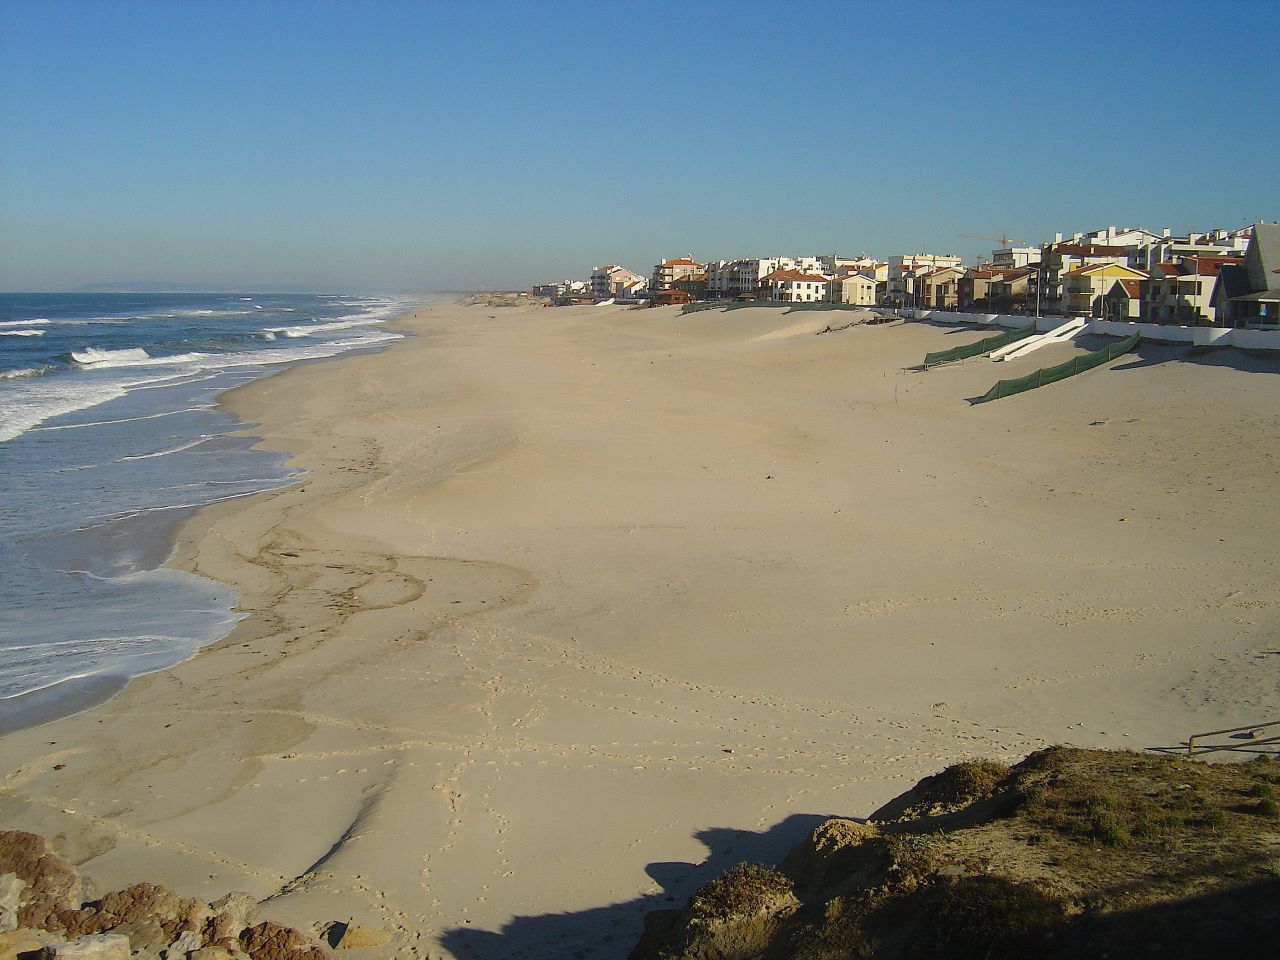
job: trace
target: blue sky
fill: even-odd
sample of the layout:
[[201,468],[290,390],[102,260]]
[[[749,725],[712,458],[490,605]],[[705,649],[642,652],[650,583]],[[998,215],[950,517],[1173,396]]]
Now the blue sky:
[[825,252],[888,254],[926,249],[977,256],[992,246],[958,234],[1000,235],[1031,241],[1108,224],[1200,229],[1280,218],[1280,98],[1276,97],[1280,2],[993,4],[984,2],[796,3],[272,2],[0,1],[0,290],[55,290],[108,281],[157,280],[242,287],[395,291],[525,286],[539,280],[583,276],[597,263],[619,262],[645,272],[662,256],[722,257]]

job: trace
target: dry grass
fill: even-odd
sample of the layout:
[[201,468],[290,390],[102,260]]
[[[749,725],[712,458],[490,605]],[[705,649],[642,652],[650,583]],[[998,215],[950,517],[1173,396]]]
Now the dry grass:
[[[1039,752],[1012,768],[982,761],[959,764],[923,781],[883,810],[882,827],[859,838],[856,857],[839,858],[827,850],[830,832],[820,829],[785,861],[791,875],[745,864],[699,891],[686,915],[708,916],[732,928],[732,918],[751,915],[754,931],[768,931],[768,942],[739,957],[880,960],[964,960],[984,958],[1160,955],[1165,960],[1252,950],[1271,936],[1264,906],[1280,895],[1280,825],[1275,797],[1280,761],[1211,764],[1150,754],[1056,748]],[[678,929],[662,953],[636,951],[635,960],[714,956],[715,945],[703,939],[700,953],[680,952]],[[801,891],[801,904],[768,922],[765,914],[782,892]]]

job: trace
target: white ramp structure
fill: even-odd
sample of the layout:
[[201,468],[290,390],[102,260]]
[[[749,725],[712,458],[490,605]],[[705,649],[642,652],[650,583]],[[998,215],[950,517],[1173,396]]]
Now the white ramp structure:
[[989,354],[990,360],[999,361],[1014,359],[1027,354],[1040,347],[1070,339],[1082,332],[1089,322],[1088,318],[1076,317],[1044,333],[1034,335],[996,349]]

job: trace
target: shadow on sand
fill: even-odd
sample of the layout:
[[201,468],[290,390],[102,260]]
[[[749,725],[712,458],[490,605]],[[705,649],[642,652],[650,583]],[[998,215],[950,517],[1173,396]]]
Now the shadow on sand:
[[1234,347],[1192,346],[1185,344],[1161,343],[1144,339],[1125,360],[1109,368],[1115,372],[1151,366],[1172,361],[1209,366],[1225,367],[1248,373],[1280,373],[1280,353],[1242,350]]
[[775,864],[829,816],[794,814],[763,833],[716,827],[693,834],[710,852],[702,863],[652,862],[644,870],[660,890],[627,901],[576,912],[517,917],[497,932],[467,927],[453,927],[442,936],[442,944],[456,957],[468,960],[515,960],[521,958],[556,960],[623,960],[642,935],[644,915],[651,910],[680,908],[698,887],[741,862]]

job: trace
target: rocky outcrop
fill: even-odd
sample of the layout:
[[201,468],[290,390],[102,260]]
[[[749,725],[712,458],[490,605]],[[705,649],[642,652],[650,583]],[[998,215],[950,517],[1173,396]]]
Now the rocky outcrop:
[[21,893],[26,888],[27,884],[13,872],[0,875],[0,933],[18,928],[18,912],[21,901]]
[[271,921],[265,921],[243,931],[239,938],[244,950],[254,960],[325,960],[327,953],[307,937],[295,930]]
[[652,912],[630,960],[1064,960],[1103,956],[1179,960],[1209,956],[1265,956],[1274,953],[1274,904],[1280,897],[1280,761],[1265,756],[1246,763],[1205,764],[1169,756],[1055,747],[1032,755],[1012,768],[984,762],[961,763],[925,780],[872,815],[874,822],[828,819],[775,868],[741,866],[701,887],[684,909]]
[[65,926],[59,915],[74,915],[83,903],[95,895],[92,885],[83,879],[71,863],[52,851],[40,836],[18,831],[2,831],[0,835],[0,874],[12,873],[25,884],[16,920],[21,927],[55,930]]
[[14,831],[0,831],[0,960],[38,955],[44,960],[175,960],[321,960],[328,956],[321,946],[301,932],[269,921],[253,926],[259,904],[247,893],[233,892],[211,903],[183,896],[160,885],[142,882],[96,897],[91,883],[37,835]]

